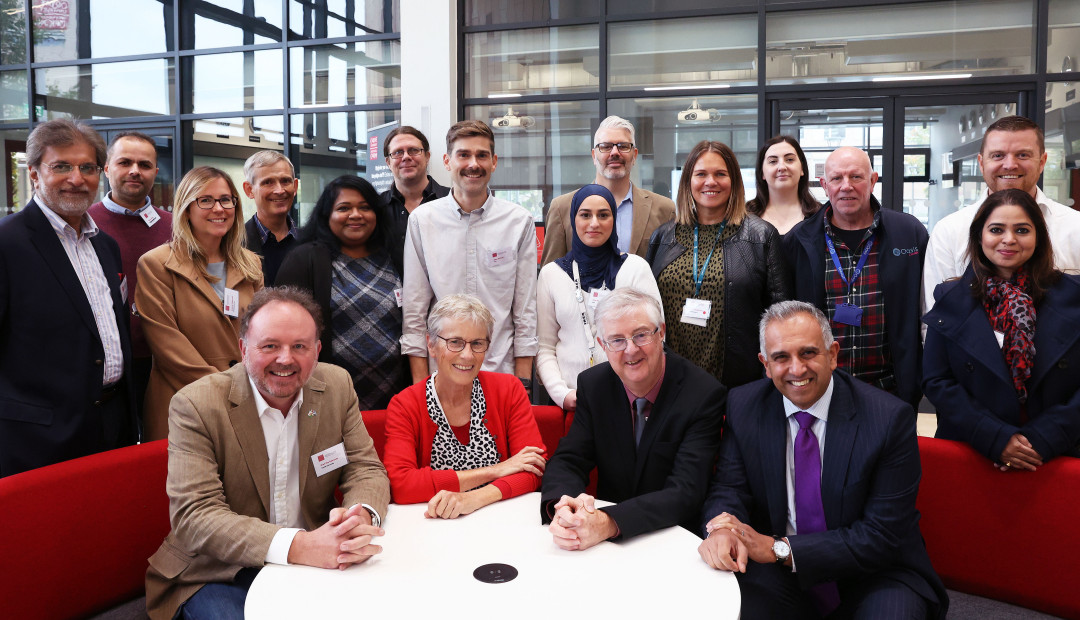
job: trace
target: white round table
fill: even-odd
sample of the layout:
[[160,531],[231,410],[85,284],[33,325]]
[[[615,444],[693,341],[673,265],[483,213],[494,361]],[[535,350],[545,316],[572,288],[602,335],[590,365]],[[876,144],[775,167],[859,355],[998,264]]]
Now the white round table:
[[[378,540],[384,551],[367,562],[342,571],[299,566],[266,565],[255,580],[246,599],[245,615],[248,619],[347,618],[414,618],[449,619],[503,618],[512,620],[600,614],[614,618],[669,618],[702,612],[711,620],[738,619],[741,593],[734,575],[709,568],[697,554],[698,537],[677,526],[618,543],[606,542],[584,551],[564,551],[555,546],[546,526],[540,525],[539,493],[533,493],[497,503],[455,520],[424,519],[426,504],[391,505],[384,521],[386,536]],[[509,564],[518,570],[518,577],[505,583],[482,583],[473,577],[474,569],[489,563]]]

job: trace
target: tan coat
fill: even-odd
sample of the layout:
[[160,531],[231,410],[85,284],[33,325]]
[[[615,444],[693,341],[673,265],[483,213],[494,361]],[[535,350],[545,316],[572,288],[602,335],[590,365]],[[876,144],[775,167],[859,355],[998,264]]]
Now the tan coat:
[[[227,371],[210,375],[181,390],[173,400],[169,418],[169,459],[166,489],[169,497],[172,531],[149,561],[146,580],[146,601],[149,615],[155,620],[171,618],[179,607],[208,582],[231,581],[242,567],[263,567],[269,546],[279,527],[267,522],[271,495],[266,444],[249,379],[242,364]],[[389,481],[361,417],[351,378],[343,368],[319,363],[303,388],[303,400],[298,419],[299,487],[303,525],[310,532],[326,522],[335,503],[334,490],[340,485],[346,506],[364,502],[385,517],[389,496]],[[317,477],[310,456],[343,442],[349,463]]]
[[[168,431],[167,416],[171,397],[183,387],[208,374],[227,369],[241,360],[239,345],[240,318],[231,318],[224,314],[222,301],[217,295],[211,283],[199,275],[193,262],[185,256],[173,252],[167,243],[146,253],[140,258],[137,269],[139,285],[136,290],[135,301],[153,357],[153,363],[145,398],[143,417],[143,442],[166,438]],[[239,270],[229,269],[226,275],[226,286],[239,292],[239,316],[243,315],[254,294],[262,285],[243,280]]]
[[[632,189],[633,213],[631,240],[628,246],[630,252],[645,259],[651,235],[657,228],[675,217],[675,206],[672,200],[661,195],[641,189],[634,185]],[[575,191],[554,198],[551,202],[545,220],[544,243],[542,258],[542,266],[564,256],[569,252],[572,240],[572,227],[570,221],[570,207]],[[621,196],[616,198],[617,205],[622,200]]]

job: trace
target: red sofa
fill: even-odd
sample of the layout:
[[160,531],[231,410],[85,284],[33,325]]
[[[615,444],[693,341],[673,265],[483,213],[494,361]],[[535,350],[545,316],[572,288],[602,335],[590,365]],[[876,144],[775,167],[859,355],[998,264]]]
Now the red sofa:
[[[0,617],[24,620],[78,618],[104,611],[143,595],[147,558],[154,553],[170,530],[168,503],[165,487],[167,471],[167,441],[162,440],[84,457],[0,479]],[[565,417],[563,410],[553,406],[534,406],[534,411],[546,448],[552,454],[565,431]],[[385,410],[361,412],[381,459],[385,440]]]
[[1080,618],[1080,598],[1077,594],[1077,565],[1080,560],[1080,536],[1076,532],[1080,519],[1080,459],[1062,457],[1049,462],[1037,472],[1000,472],[967,444],[939,439],[919,437],[922,476],[917,504],[922,516],[920,526],[934,567],[948,588],[1068,618]]
[[142,595],[148,558],[158,547],[170,529],[165,486],[167,467],[166,440],[162,440],[92,455],[0,479],[0,616],[25,620],[75,618],[97,613]]

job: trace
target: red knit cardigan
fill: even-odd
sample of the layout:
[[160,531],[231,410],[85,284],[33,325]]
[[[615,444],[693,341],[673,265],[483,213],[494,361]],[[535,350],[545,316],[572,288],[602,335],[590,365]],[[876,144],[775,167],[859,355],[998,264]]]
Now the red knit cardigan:
[[[460,491],[457,475],[454,470],[435,470],[430,467],[430,453],[437,426],[431,419],[426,406],[425,381],[411,386],[395,396],[389,403],[386,420],[386,441],[383,460],[390,480],[392,501],[401,504],[428,502],[439,490]],[[485,397],[487,410],[484,424],[494,439],[501,463],[527,446],[540,447],[544,452],[544,459],[548,458],[528,397],[519,379],[513,375],[480,371],[479,378]],[[540,477],[527,472],[518,472],[491,482],[501,491],[504,499],[535,491],[540,486]]]

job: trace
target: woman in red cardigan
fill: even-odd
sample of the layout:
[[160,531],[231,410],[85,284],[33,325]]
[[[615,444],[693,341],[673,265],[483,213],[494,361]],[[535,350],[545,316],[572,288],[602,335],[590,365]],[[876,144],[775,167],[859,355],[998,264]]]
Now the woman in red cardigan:
[[413,385],[394,397],[388,407],[384,461],[390,480],[393,501],[401,504],[427,502],[427,518],[456,518],[494,502],[537,490],[548,457],[528,399],[520,380],[513,375],[479,371],[489,344],[494,318],[477,298],[467,295],[451,295],[437,302],[428,316],[428,350],[438,369],[424,382]]

